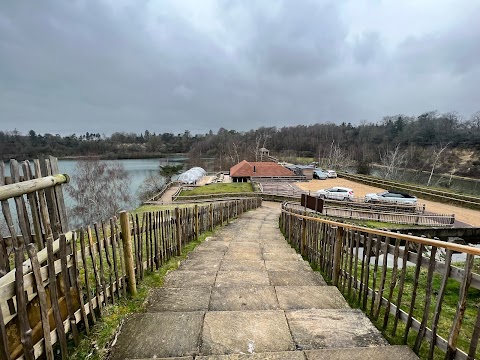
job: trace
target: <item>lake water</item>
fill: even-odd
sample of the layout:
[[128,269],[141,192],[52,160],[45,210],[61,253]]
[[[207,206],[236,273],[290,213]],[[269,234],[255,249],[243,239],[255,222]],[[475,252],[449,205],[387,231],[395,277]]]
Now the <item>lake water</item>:
[[[156,175],[160,177],[159,172],[159,166],[166,164],[176,165],[185,163],[186,158],[177,157],[175,158],[139,159],[131,159],[115,160],[123,166],[129,175],[130,179],[130,192],[135,200],[137,206],[141,203],[138,199],[137,192],[144,179],[151,175]],[[75,174],[75,168],[78,160],[59,160],[59,169],[61,173],[67,174],[72,178]],[[72,200],[68,198],[68,194],[66,200],[66,205],[69,206]],[[112,160],[100,160],[103,162],[112,162]]]
[[[175,157],[173,158],[141,159],[136,159],[116,160],[123,166],[130,176],[129,187],[130,194],[134,200],[133,205],[135,207],[139,206],[141,202],[138,198],[138,190],[144,179],[151,175],[156,175],[160,177],[159,172],[159,166],[167,163],[173,165],[184,164],[188,158],[180,157]],[[75,176],[75,170],[78,160],[59,160],[58,163],[60,172],[68,175],[73,179]],[[67,210],[73,207],[74,201],[64,189],[64,197]],[[16,207],[13,200],[9,200],[11,210],[14,220],[16,217]],[[0,233],[5,232],[5,237],[7,235],[7,231],[2,227],[3,215],[1,208],[0,211]],[[6,176],[10,176],[10,166],[8,162],[5,163]],[[103,162],[111,162],[114,160],[100,160]],[[72,225],[72,217],[69,216],[70,221]],[[16,231],[20,231],[18,227]]]
[[[123,166],[130,176],[130,192],[136,201],[137,206],[140,202],[137,196],[137,192],[144,179],[151,175],[158,175],[160,178],[159,169],[160,164],[172,164],[170,165],[184,164],[187,158],[183,157],[173,157],[171,158],[141,159],[136,159],[114,160],[116,161],[123,165]],[[75,168],[78,161],[76,160],[59,160],[58,163],[60,173],[68,174],[72,179],[75,175]],[[64,190],[66,206],[71,206],[72,199],[68,197],[68,195]],[[7,162],[6,167],[7,176],[10,176],[9,165]],[[101,162],[112,162],[112,160],[101,160]]]

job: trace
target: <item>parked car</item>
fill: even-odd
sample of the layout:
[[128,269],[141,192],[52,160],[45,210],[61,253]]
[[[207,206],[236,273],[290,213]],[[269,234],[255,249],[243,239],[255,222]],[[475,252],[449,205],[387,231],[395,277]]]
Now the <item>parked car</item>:
[[354,194],[353,189],[344,187],[333,187],[331,188],[319,190],[317,192],[317,197],[338,200],[353,200],[354,196]]
[[313,179],[326,180],[328,178],[328,174],[322,170],[316,169],[313,172]]
[[337,173],[333,170],[326,170],[327,176],[330,178],[337,178]]
[[411,204],[413,205],[417,203],[417,199],[416,197],[400,191],[390,190],[392,191],[386,191],[375,194],[376,193],[366,194],[365,197],[365,202],[390,202],[406,204]]

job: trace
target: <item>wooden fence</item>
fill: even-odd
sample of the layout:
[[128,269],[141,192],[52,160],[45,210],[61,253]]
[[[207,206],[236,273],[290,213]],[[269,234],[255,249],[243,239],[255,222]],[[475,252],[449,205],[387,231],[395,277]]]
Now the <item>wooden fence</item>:
[[[105,306],[135,291],[136,283],[144,277],[145,271],[154,271],[171,258],[179,254],[184,246],[206,231],[228,222],[243,212],[261,206],[261,199],[253,197],[219,202],[203,206],[196,205],[188,208],[134,214],[120,213],[120,221],[113,217],[103,222],[75,231],[69,231],[63,200],[61,184],[68,182],[68,176],[59,174],[56,158],[34,160],[35,176],[31,171],[29,162],[22,163],[23,173],[20,177],[20,166],[14,159],[10,163],[11,176],[5,176],[5,165],[0,161],[0,195],[3,217],[7,227],[0,234],[0,359],[54,359],[54,347],[58,348],[63,360],[68,357],[68,336],[77,344],[81,330],[90,333],[90,326],[103,316]],[[9,206],[15,202],[15,213]]]
[[[350,219],[354,220],[371,221],[386,222],[396,224],[406,224],[436,227],[448,227],[455,223],[455,214],[414,214],[381,210],[380,211],[364,209],[366,210],[345,207],[332,207],[326,200],[321,215]],[[302,213],[306,210],[310,210],[303,207],[297,202],[289,202],[286,206],[293,212]]]
[[[480,353],[477,349],[480,331],[480,309],[478,302],[480,291],[480,276],[474,270],[479,268],[480,249],[436,240],[361,227],[307,216],[292,212],[284,204],[280,219],[280,226],[289,242],[299,250],[303,256],[322,271],[326,280],[336,285],[349,301],[363,309],[384,333],[405,344],[409,344],[422,358],[468,359],[479,358]],[[463,260],[458,264],[453,262],[454,256],[462,256]]]
[[171,181],[169,181],[169,182],[162,186],[162,188],[160,191],[150,198],[144,201],[144,203],[159,201],[161,198],[170,187],[172,187],[175,183]]

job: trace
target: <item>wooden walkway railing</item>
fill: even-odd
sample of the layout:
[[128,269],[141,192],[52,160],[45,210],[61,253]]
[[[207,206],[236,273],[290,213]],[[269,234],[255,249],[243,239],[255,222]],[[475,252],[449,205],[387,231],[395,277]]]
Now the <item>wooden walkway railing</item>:
[[[452,226],[455,221],[455,214],[438,214],[406,213],[402,211],[399,212],[390,211],[380,208],[380,210],[361,209],[348,207],[348,205],[341,207],[331,206],[330,201],[326,201],[321,215],[356,220],[386,222],[396,224],[406,224],[437,227],[441,227]],[[292,212],[303,213],[305,208],[297,202],[291,202],[286,205]]]
[[170,181],[164,185],[163,186],[161,190],[152,197],[144,201],[144,203],[159,201],[161,198],[169,188],[173,186],[175,183],[171,181]]
[[[410,345],[421,358],[471,359],[480,357],[477,347],[480,333],[480,308],[478,304],[480,289],[480,275],[474,270],[479,268],[480,249],[441,241],[356,226],[307,216],[293,212],[284,204],[280,220],[280,226],[288,241],[294,246],[315,266],[321,270],[326,280],[336,285],[349,301],[363,309],[384,333],[399,342]],[[453,263],[454,252],[464,257],[460,263]]]
[[59,174],[56,158],[34,160],[35,170],[34,176],[29,162],[22,162],[23,175],[20,174],[20,165],[14,159],[10,163],[11,176],[6,176],[5,164],[0,161],[0,192],[1,212],[0,225],[5,222],[7,228],[0,228],[0,359],[34,359],[39,358],[54,359],[54,346],[58,347],[63,360],[68,357],[67,334],[71,333],[74,344],[78,344],[81,328],[89,333],[91,325],[103,316],[105,306],[135,291],[137,282],[142,280],[146,271],[154,271],[171,258],[179,254],[184,246],[206,231],[223,224],[242,213],[261,205],[261,199],[253,197],[218,202],[203,206],[196,205],[188,208],[152,212],[130,215],[125,212],[120,213],[120,221],[113,217],[103,222],[75,231],[68,232],[68,222],[63,201],[62,184],[68,182],[68,176]]
[[[44,356],[48,359],[53,359],[53,345],[58,343],[63,360],[68,357],[67,334],[71,332],[74,342],[78,344],[78,323],[82,322],[85,330],[89,334],[89,326],[103,316],[105,306],[127,295],[127,289],[131,292],[137,282],[142,280],[146,271],[154,271],[171,258],[179,254],[184,246],[206,231],[228,222],[242,213],[261,205],[261,198],[247,198],[200,206],[136,214],[121,213],[120,222],[114,217],[104,222],[61,235],[55,242],[51,236],[47,238],[46,248],[38,252],[34,244],[17,246],[14,269],[0,279],[0,333],[2,340],[0,348],[1,359],[34,359]],[[25,263],[18,254],[26,248],[29,258]],[[20,300],[21,293],[26,295]]]

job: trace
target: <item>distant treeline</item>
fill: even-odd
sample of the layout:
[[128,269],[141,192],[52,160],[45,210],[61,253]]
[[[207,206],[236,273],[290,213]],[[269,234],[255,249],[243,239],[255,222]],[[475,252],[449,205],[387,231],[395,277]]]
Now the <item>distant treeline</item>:
[[480,111],[465,119],[454,112],[441,114],[432,110],[417,117],[401,115],[387,116],[377,123],[363,121],[358,125],[343,123],[339,125],[331,123],[292,126],[279,128],[273,127],[263,127],[245,132],[239,132],[222,128],[214,133],[192,135],[187,129],[184,133],[175,135],[171,133],[156,134],[146,131],[142,134],[128,133],[114,133],[110,136],[102,136],[98,133],[64,136],[49,134],[37,134],[32,130],[27,134],[21,134],[17,131],[7,132],[0,132],[0,155],[3,160],[11,158],[23,159],[35,157],[40,154],[49,154],[59,157],[90,156],[101,156],[111,158],[134,158],[156,156],[161,154],[188,153],[192,164],[201,166],[204,158],[216,158],[215,167],[219,169],[227,169],[233,164],[243,159],[255,160],[261,147],[269,148],[271,156],[298,156],[318,158],[337,158],[338,163],[345,158],[367,163],[374,162],[384,162],[390,152],[397,148],[401,149],[406,159],[403,165],[415,168],[428,167],[436,151],[448,144],[448,151],[444,153],[448,158],[447,163],[459,163],[458,150],[464,150],[473,155],[463,170],[456,172],[468,175],[474,175],[479,172],[478,153],[480,146]]
[[5,160],[12,158],[20,160],[34,158],[41,154],[49,154],[60,158],[77,157],[93,157],[99,156],[104,159],[120,159],[160,157],[171,154],[187,153],[195,141],[198,141],[198,136],[191,137],[189,131],[176,135],[169,133],[160,134],[150,133],[148,130],[141,134],[129,133],[114,133],[110,136],[101,135],[97,133],[74,134],[62,137],[58,134],[38,134],[31,129],[26,135],[17,131],[5,132],[0,130],[0,159]]

